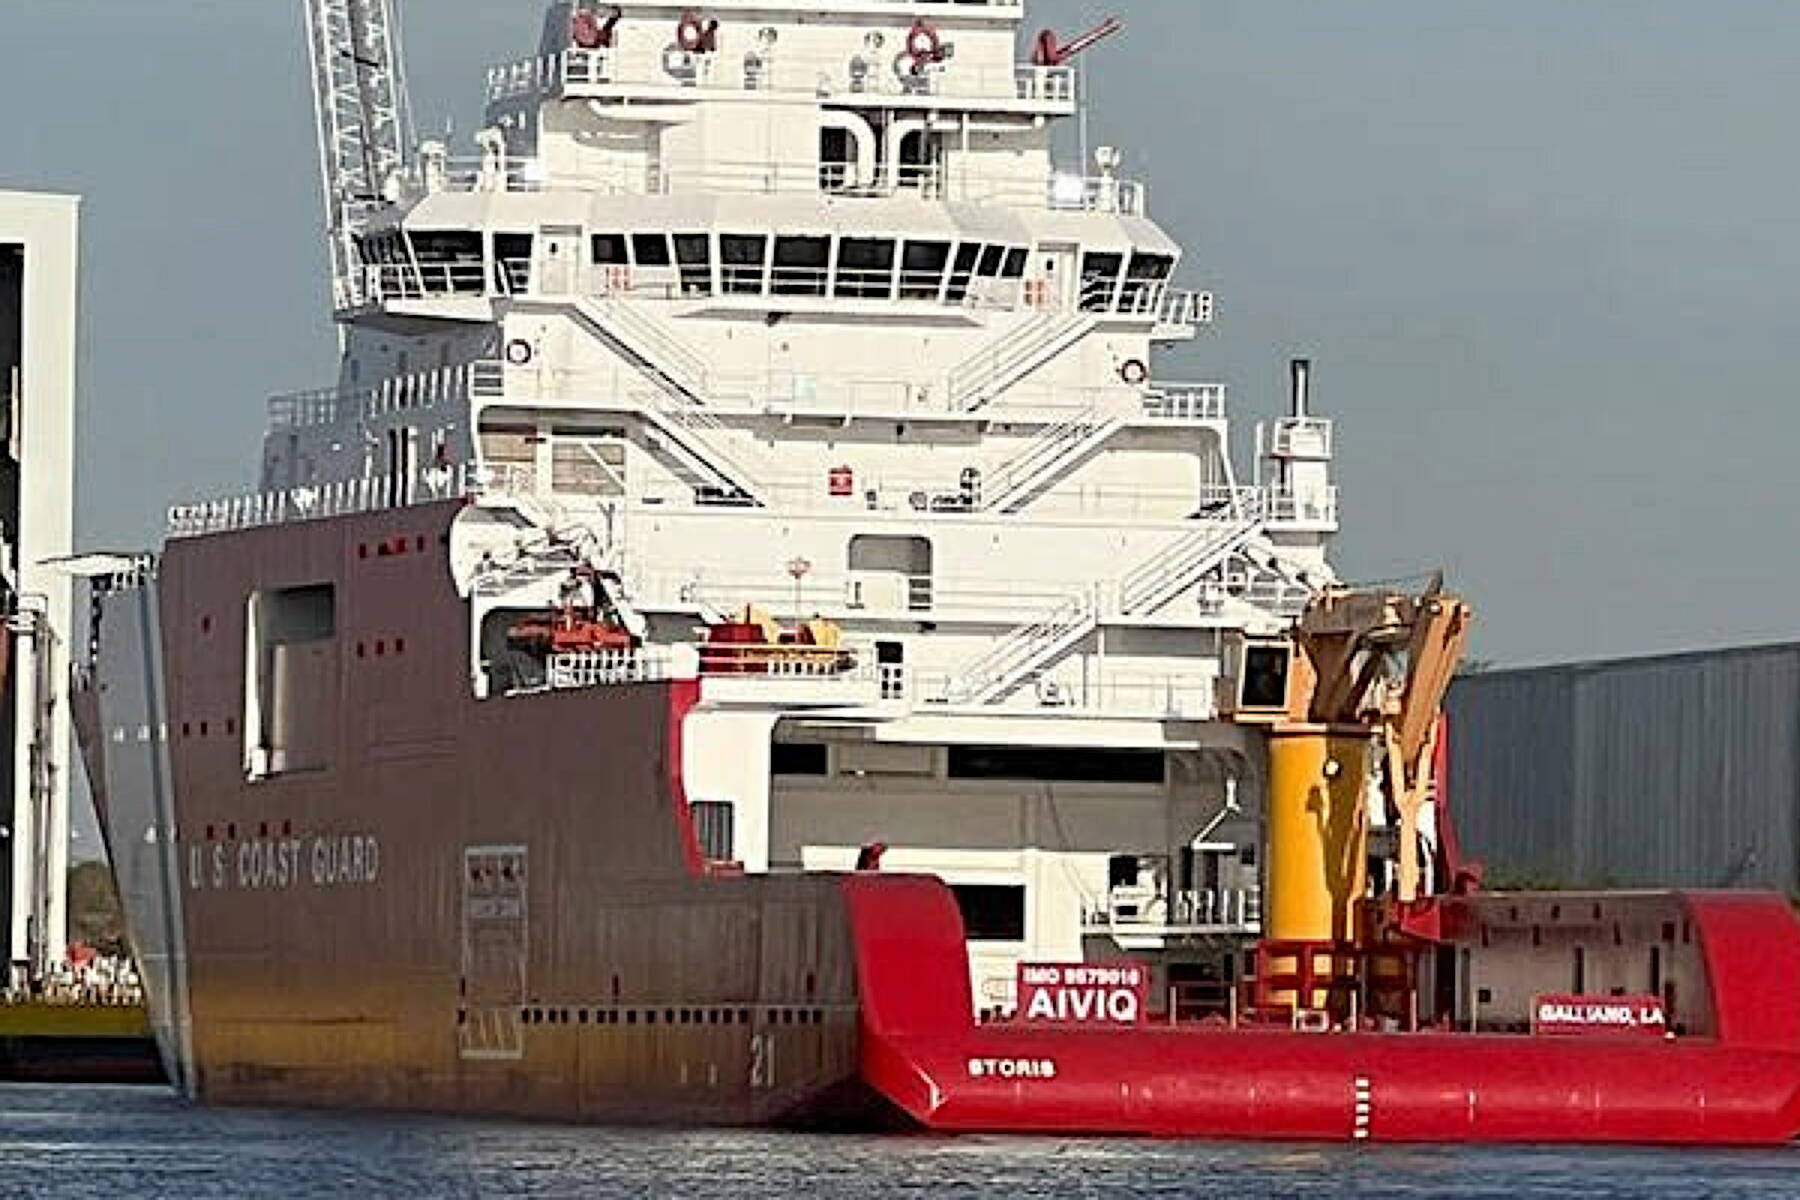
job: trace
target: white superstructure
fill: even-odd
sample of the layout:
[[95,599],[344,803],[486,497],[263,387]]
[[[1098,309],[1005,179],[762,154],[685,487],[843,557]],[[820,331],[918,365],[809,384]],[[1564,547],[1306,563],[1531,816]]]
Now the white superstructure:
[[[1018,956],[1078,957],[1083,937],[1144,951],[1256,928],[1258,754],[1217,706],[1242,637],[1281,629],[1330,574],[1324,550],[1337,525],[1330,422],[1310,415],[1299,366],[1291,415],[1259,430],[1251,477],[1233,468],[1225,387],[1161,379],[1155,350],[1205,333],[1214,302],[1151,215],[1147,189],[1111,147],[1084,163],[1057,159],[1055,130],[1082,106],[1080,72],[1027,37],[1020,0],[552,4],[535,54],[489,73],[487,123],[468,154],[428,140],[394,163],[405,107],[386,0],[310,0],[343,366],[337,387],[275,400],[258,496],[177,510],[176,534],[472,494],[453,548],[471,608],[471,686],[497,704],[518,688],[597,687],[699,672],[703,701],[686,726],[686,781],[709,857],[755,871],[846,867],[878,840],[890,866],[935,870],[965,890],[975,930],[977,983],[997,1006]],[[760,671],[709,671],[702,633],[752,604],[789,629],[821,617],[842,632],[841,654],[769,659]],[[589,587],[633,644],[519,667],[507,623],[569,603],[570,587]],[[246,755],[251,773],[273,769],[267,753]]]
[[7,858],[10,863],[8,954],[12,978],[35,977],[65,958],[67,936],[66,889],[69,841],[69,640],[72,632],[73,586],[70,577],[50,564],[71,554],[73,535],[74,398],[77,325],[79,199],[70,196],[0,191],[0,439],[0,616],[5,620],[6,653],[0,655],[9,701]]

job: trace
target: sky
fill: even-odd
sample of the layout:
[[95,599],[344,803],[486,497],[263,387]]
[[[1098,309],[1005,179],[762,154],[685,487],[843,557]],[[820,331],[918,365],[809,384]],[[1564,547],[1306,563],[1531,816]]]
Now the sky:
[[[1475,654],[1506,665],[1800,638],[1800,555],[1776,534],[1796,512],[1790,351],[1800,344],[1800,165],[1790,128],[1800,105],[1800,29],[1791,0],[1488,0],[1036,0],[1031,21],[1071,32],[1116,11],[1127,32],[1089,54],[1093,142],[1123,148],[1126,174],[1148,180],[1153,215],[1188,247],[1183,281],[1219,294],[1218,327],[1158,362],[1163,377],[1228,382],[1245,445],[1251,420],[1279,411],[1289,357],[1315,359],[1315,407],[1337,419],[1345,527],[1334,557],[1344,577],[1371,582],[1442,568],[1479,610]],[[0,184],[85,194],[79,532],[85,548],[139,548],[159,540],[166,507],[185,498],[252,491],[266,396],[331,383],[335,369],[300,0],[0,0]],[[413,98],[421,126],[467,139],[478,121],[481,68],[535,50],[538,0],[403,0]]]

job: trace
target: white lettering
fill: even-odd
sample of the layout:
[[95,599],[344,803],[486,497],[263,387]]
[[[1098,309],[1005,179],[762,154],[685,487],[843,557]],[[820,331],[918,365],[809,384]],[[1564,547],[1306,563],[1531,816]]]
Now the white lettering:
[[[377,838],[365,835],[334,835],[310,838],[264,839],[213,843],[209,854],[200,844],[188,847],[186,874],[189,890],[287,891],[309,881],[314,888],[374,885],[379,874],[380,846]],[[306,873],[310,857],[310,876]]]
[[998,1078],[1008,1080],[1053,1080],[1057,1074],[1057,1064],[1051,1059],[993,1058],[970,1058],[966,1064],[970,1078]]

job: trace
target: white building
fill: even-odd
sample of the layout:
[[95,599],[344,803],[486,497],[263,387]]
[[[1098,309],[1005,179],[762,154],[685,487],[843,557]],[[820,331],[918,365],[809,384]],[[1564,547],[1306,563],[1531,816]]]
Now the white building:
[[71,578],[48,564],[71,553],[73,529],[73,454],[78,272],[78,200],[74,197],[0,191],[0,396],[5,402],[0,424],[0,591],[7,623],[5,697],[12,710],[7,750],[0,758],[12,812],[7,826],[9,957],[15,972],[62,960],[66,947],[66,881],[69,834],[70,727],[67,704],[73,608]]

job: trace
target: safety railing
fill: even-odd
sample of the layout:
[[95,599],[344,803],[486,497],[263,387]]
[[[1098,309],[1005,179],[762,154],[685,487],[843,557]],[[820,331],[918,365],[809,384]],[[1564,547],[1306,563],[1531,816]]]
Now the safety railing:
[[1152,421],[1223,421],[1227,419],[1227,389],[1224,384],[1159,384],[1143,396],[1142,417]]
[[1096,177],[1059,173],[1049,177],[1042,200],[1051,210],[1104,212],[1138,216],[1144,215],[1147,209],[1147,188],[1140,182],[1109,175]]
[[1213,324],[1215,317],[1215,299],[1211,291],[1193,291],[1181,289],[1167,289],[1160,294],[1155,311],[1158,330],[1186,331]]
[[805,194],[826,193],[854,197],[882,197],[907,192],[929,199],[1035,210],[1084,211],[1145,215],[1148,207],[1147,189],[1141,181],[1115,176],[1092,177],[1059,172],[1002,176],[919,163],[876,169],[869,175],[856,162],[710,159],[696,166],[665,166],[645,159],[604,168],[552,169],[540,159],[497,155],[484,158],[448,157],[409,175],[409,187],[420,193],[446,191],[463,193],[569,191],[638,196],[702,193]]
[[675,656],[663,648],[641,648],[621,651],[585,652],[554,655],[549,659],[546,679],[552,690],[570,690],[666,681],[676,677]]
[[1253,933],[1261,927],[1261,896],[1259,888],[1208,888],[1167,890],[1155,887],[1127,885],[1111,889],[1104,903],[1084,905],[1083,927],[1092,932],[1157,932],[1165,934],[1230,932]]
[[1052,605],[1066,599],[1066,591],[1047,584],[983,578],[907,575],[885,572],[809,572],[797,580],[785,573],[753,573],[671,572],[651,570],[632,574],[631,599],[638,608],[654,611],[705,609],[728,612],[753,603],[774,612],[798,616],[954,614],[975,619],[990,619],[1017,612],[1021,604]]
[[562,52],[491,67],[487,77],[487,99],[491,105],[621,86],[828,95],[1014,100],[1072,110],[1078,102],[1078,75],[1071,66],[998,68],[947,61],[916,70],[908,58],[882,54],[854,54],[835,57],[784,53],[775,47],[733,56],[672,50],[659,56],[628,56],[603,48],[572,48]]
[[168,513],[168,533],[171,538],[199,536],[304,520],[373,511],[466,495],[470,485],[471,467],[459,466],[426,469],[410,477],[380,474],[172,507]]
[[1295,617],[1302,613],[1316,594],[1313,588],[1301,583],[1272,579],[1257,579],[1202,584],[1198,595],[1199,609],[1204,616],[1223,616],[1233,602],[1245,603],[1280,617]]
[[269,400],[269,424],[274,431],[335,424],[355,416],[366,419],[468,399],[475,367],[470,363],[403,374],[366,387],[320,389],[277,396]]
[[1312,491],[1298,491],[1286,489],[1272,489],[1268,495],[1268,520],[1274,523],[1299,524],[1336,524],[1339,519],[1339,489],[1333,485]]

